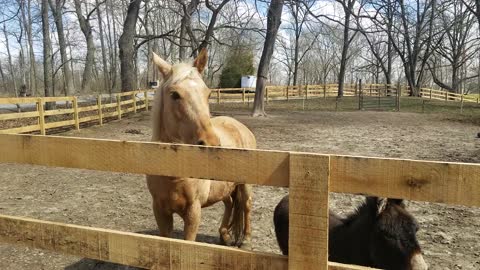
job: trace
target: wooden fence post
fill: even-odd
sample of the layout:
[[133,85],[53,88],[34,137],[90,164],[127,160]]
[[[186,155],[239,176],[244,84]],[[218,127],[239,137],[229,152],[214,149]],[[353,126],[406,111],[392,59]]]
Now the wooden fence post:
[[328,84],[324,83],[323,92],[324,99],[326,99],[326,91],[327,85]]
[[220,89],[217,89],[217,104],[221,103],[220,102]]
[[117,94],[116,97],[117,105],[117,109],[118,119],[120,120],[122,117],[121,102],[121,98],[120,94]]
[[448,101],[448,91],[445,91],[445,101]]
[[242,100],[244,105],[245,103],[246,100],[245,99],[245,88],[242,88]]
[[432,99],[432,89],[430,89],[430,99]]
[[148,94],[148,90],[144,91],[144,98],[145,98],[144,102],[146,111],[149,111],[149,101]]
[[103,118],[102,101],[102,97],[100,93],[97,97],[98,114],[99,118],[99,125],[103,125]]
[[136,91],[133,91],[132,97],[133,101],[133,105],[134,113],[138,112],[137,111],[136,95]]
[[78,103],[78,97],[74,96],[73,99],[74,118],[75,124],[75,129],[78,130],[80,129],[79,124],[79,120]]
[[45,124],[44,107],[44,103],[42,98],[38,98],[37,103],[37,109],[39,113],[39,119],[40,133],[41,135],[45,135],[46,133],[45,128]]
[[289,244],[289,248],[288,269],[303,270],[324,270],[328,269],[328,205],[330,162],[329,156],[308,156],[300,154],[292,153],[289,160]]
[[286,93],[286,100],[289,101],[289,87],[287,84]]
[[305,99],[308,99],[308,97],[309,85],[307,84],[306,86]]

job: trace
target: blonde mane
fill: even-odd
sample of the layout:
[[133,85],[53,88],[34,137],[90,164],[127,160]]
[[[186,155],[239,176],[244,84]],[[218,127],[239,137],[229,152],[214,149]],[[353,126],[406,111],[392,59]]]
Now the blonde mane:
[[165,77],[160,83],[160,88],[156,92],[154,100],[154,106],[152,112],[152,124],[153,130],[152,137],[152,141],[162,141],[167,138],[161,138],[165,131],[162,124],[163,104],[163,91],[172,85],[176,84],[184,80],[189,79],[195,80],[198,79],[202,80],[201,76],[195,67],[193,67],[192,63],[179,63],[172,66],[171,70],[165,81]]

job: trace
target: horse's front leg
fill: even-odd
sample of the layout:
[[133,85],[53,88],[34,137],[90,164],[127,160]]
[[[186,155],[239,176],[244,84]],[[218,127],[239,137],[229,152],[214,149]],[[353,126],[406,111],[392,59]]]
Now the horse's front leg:
[[245,185],[244,188],[245,193],[246,197],[244,213],[244,219],[245,223],[244,232],[244,241],[242,245],[242,248],[246,249],[250,249],[251,247],[251,221],[252,201],[252,193],[251,186],[249,185]]
[[153,209],[155,217],[159,230],[159,235],[163,237],[172,237],[173,227],[173,215],[170,213],[168,213],[159,205],[154,200],[153,205]]
[[192,204],[188,206],[185,212],[182,217],[184,221],[184,239],[190,241],[195,241],[201,219],[201,206],[200,201],[196,200]]

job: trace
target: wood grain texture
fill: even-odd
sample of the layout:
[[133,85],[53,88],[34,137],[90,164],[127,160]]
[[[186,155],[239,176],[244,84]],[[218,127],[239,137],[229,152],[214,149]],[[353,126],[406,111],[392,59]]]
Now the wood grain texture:
[[330,191],[334,192],[357,193],[394,198],[402,198],[411,200],[463,205],[480,207],[480,164],[455,163],[409,160],[375,158],[344,156],[331,156],[331,186]]
[[72,109],[57,109],[53,110],[48,110],[44,112],[44,115],[47,116],[56,115],[69,114],[74,113],[74,110]]
[[61,127],[73,125],[77,124],[75,120],[63,120],[65,121],[61,121],[45,123],[45,129],[47,129]]
[[12,128],[8,129],[0,130],[0,134],[12,134],[23,133],[27,132],[40,131],[40,125],[28,125],[30,126],[25,126],[16,128]]
[[0,114],[0,120],[7,120],[25,118],[36,117],[40,116],[39,115],[38,111],[33,111],[31,112],[12,113],[10,113]]
[[329,171],[329,156],[310,154],[290,153],[289,204],[289,269],[302,270],[310,270],[314,269],[319,270],[327,269],[328,253],[328,215]]
[[5,154],[0,155],[0,162],[8,162],[61,167],[90,169],[95,170],[171,176],[176,177],[192,177],[255,184],[278,186],[288,186],[288,152],[238,149],[226,149],[211,147],[202,147],[187,145],[177,145],[148,142],[135,142],[65,137],[26,135],[0,135],[0,147]]
[[81,226],[23,218],[0,215],[0,240],[4,242],[23,245],[28,247],[45,249],[83,257],[149,269],[246,269],[281,269],[287,270],[287,258],[283,256],[242,250],[237,248],[232,248],[209,244],[185,241],[154,236]]

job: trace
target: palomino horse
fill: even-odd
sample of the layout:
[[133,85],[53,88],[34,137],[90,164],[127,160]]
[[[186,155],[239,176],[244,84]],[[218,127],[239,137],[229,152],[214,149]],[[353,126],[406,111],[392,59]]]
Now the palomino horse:
[[[163,80],[156,94],[152,118],[153,122],[153,132],[152,141],[171,143],[181,143],[211,146],[217,146],[243,148],[256,148],[256,141],[252,132],[244,125],[230,117],[220,117],[210,118],[208,99],[210,94],[210,90],[203,81],[201,75],[207,62],[207,51],[203,49],[192,64],[183,63],[171,65],[153,53],[153,61],[163,76]],[[177,214],[184,220],[184,238],[191,241],[195,241],[201,218],[201,209],[223,200],[225,210],[219,231],[221,240],[224,244],[241,246],[249,244],[251,236],[250,217],[252,202],[251,187],[245,184],[188,178],[178,178],[148,175],[147,184],[153,200],[153,210],[161,236],[170,237],[173,229],[173,213]]]
[[[329,261],[366,266],[389,270],[424,270],[429,269],[421,253],[421,249],[416,237],[418,225],[414,217],[406,210],[402,200],[392,199],[380,199],[376,197],[367,197],[366,201],[353,213],[346,218],[342,218],[330,211],[329,216]],[[288,256],[288,239],[289,219],[288,196],[285,196],[276,207],[274,213],[274,223],[277,240],[283,254]]]

